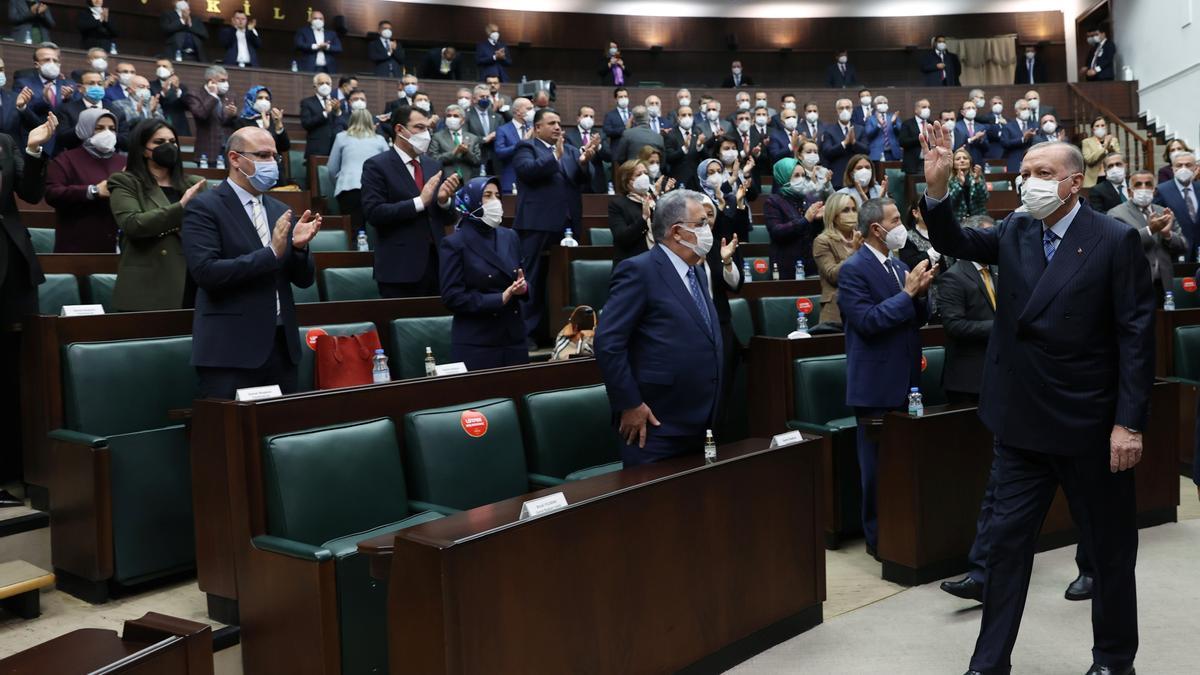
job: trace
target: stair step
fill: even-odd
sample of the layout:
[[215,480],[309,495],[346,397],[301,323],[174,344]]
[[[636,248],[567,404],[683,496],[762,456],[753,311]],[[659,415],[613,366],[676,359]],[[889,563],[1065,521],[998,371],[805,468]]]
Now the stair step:
[[25,506],[0,507],[0,537],[5,537],[48,527],[50,522],[49,513],[32,509]]

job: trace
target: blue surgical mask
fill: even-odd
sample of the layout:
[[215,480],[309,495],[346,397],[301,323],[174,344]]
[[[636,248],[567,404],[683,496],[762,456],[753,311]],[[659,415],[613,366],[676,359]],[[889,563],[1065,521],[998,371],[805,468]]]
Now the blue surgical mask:
[[409,84],[402,87],[407,97],[412,97],[417,93],[418,89],[417,85]]
[[100,85],[91,85],[85,88],[85,96],[88,100],[93,102],[93,103],[101,101],[104,97],[105,90]]
[[[278,180],[279,176],[278,166],[275,161],[269,160],[265,161],[253,161],[255,168],[255,174],[249,175],[242,171],[254,188],[261,192],[265,192],[274,187]],[[240,155],[245,158],[251,159],[245,155]]]
[[491,99],[486,97],[479,100],[476,105],[482,110],[486,110],[490,107],[491,103]]

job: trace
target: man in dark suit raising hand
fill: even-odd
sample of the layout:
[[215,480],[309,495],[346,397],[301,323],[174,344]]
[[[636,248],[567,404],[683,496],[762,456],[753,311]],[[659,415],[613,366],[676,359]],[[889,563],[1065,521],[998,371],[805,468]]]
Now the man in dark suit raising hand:
[[1078,147],[1054,140],[1032,147],[1021,162],[1023,211],[1013,213],[992,230],[963,230],[956,221],[947,194],[952,155],[947,132],[931,124],[924,135],[926,192],[920,204],[934,247],[945,254],[1005,270],[1004,290],[998,297],[992,334],[987,349],[979,415],[996,438],[994,544],[988,555],[982,624],[968,673],[1008,673],[1028,586],[1039,529],[1059,486],[1063,488],[1081,535],[1083,549],[1094,565],[1092,666],[1088,675],[1131,675],[1138,642],[1135,574],[1137,537],[1133,467],[1140,461],[1154,371],[1153,318],[1156,300],[1138,232],[1080,202],[1085,164]]

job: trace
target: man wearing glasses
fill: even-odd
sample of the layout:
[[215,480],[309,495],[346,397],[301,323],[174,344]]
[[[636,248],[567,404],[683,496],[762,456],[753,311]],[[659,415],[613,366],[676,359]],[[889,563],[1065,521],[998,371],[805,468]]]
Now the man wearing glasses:
[[627,467],[685,454],[699,454],[703,449],[706,430],[715,426],[722,374],[722,339],[717,316],[702,264],[713,245],[714,236],[699,193],[681,188],[659,198],[651,225],[656,245],[646,252],[618,263],[613,273],[609,295],[595,341],[595,354],[603,375],[610,404],[623,441],[622,460]]
[[296,220],[285,204],[264,194],[278,181],[278,155],[272,134],[258,127],[243,127],[230,136],[225,160],[229,170],[228,178],[217,187],[197,195],[186,207],[181,234],[188,270],[197,287],[193,324],[192,363],[198,371],[200,396],[204,398],[234,398],[237,389],[277,384],[285,394],[297,390],[297,368],[301,349],[291,285],[307,289],[314,281],[314,263],[307,246],[321,227],[321,215],[306,211]]

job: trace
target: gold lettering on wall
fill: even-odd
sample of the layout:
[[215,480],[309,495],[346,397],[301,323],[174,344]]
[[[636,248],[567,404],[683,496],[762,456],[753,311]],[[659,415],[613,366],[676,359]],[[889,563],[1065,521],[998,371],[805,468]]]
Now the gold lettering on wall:
[[311,22],[312,9],[310,5],[309,7],[306,8],[306,22]]
[[220,5],[220,0],[206,0],[206,11],[212,14],[220,14],[221,10]]
[[251,13],[251,8],[249,0],[244,0],[242,5],[243,11],[249,17]]
[[282,8],[278,7],[273,7],[273,19],[278,20],[282,20],[286,17],[282,13]]

